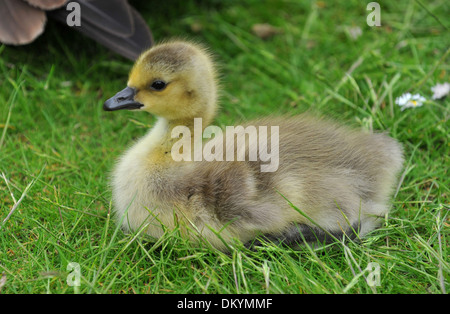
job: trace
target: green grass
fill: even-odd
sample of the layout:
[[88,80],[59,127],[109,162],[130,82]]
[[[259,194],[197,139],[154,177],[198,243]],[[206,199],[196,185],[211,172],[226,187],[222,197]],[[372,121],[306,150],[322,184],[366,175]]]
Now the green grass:
[[[388,131],[405,146],[406,160],[401,184],[393,202],[392,210],[382,227],[358,243],[349,241],[334,243],[319,251],[306,247],[296,250],[268,245],[254,252],[238,246],[228,255],[205,247],[193,248],[181,238],[177,230],[168,232],[158,241],[118,231],[111,217],[111,193],[108,186],[108,176],[116,159],[132,140],[144,134],[154,120],[149,115],[132,112],[105,113],[101,110],[103,101],[125,86],[131,63],[74,32],[53,22],[47,24],[46,33],[27,47],[0,47],[0,224],[16,208],[0,228],[0,292],[5,293],[365,293],[448,293],[450,289],[449,238],[450,149],[449,136],[449,98],[432,102],[430,87],[449,80],[448,47],[449,5],[445,0],[421,1],[380,1],[382,26],[370,28],[366,23],[366,3],[362,1],[265,1],[220,1],[203,1],[162,4],[133,2],[148,22],[156,38],[185,37],[198,40],[210,46],[221,66],[222,108],[214,124],[225,125],[273,113],[298,113],[310,111],[356,126]],[[423,107],[402,111],[393,101],[406,91],[423,94],[428,100]],[[250,29],[256,23],[271,23],[283,32],[265,41],[256,37]],[[81,285],[78,289],[67,285],[67,265],[72,262],[80,263]],[[371,277],[366,265],[375,262],[380,266],[379,286],[370,287],[364,279]],[[351,26],[361,27],[362,35],[354,41],[348,34]]]

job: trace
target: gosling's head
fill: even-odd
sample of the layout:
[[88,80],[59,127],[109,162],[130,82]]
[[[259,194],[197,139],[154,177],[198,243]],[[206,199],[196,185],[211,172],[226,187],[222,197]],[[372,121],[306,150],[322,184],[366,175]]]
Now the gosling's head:
[[216,75],[213,64],[209,55],[203,48],[198,45],[182,41],[173,41],[154,46],[139,57],[130,73],[127,87],[105,102],[103,108],[107,111],[125,109],[142,110],[169,120],[183,120],[201,117],[210,120],[214,115],[216,108]]

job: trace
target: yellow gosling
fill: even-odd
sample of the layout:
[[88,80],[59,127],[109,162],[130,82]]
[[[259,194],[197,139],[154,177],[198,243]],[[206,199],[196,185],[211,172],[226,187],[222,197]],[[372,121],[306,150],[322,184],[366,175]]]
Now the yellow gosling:
[[[171,41],[153,47],[140,56],[131,70],[126,88],[104,103],[104,109],[108,111],[127,109],[149,112],[157,117],[157,122],[149,132],[124,153],[116,165],[112,178],[114,209],[118,221],[122,221],[122,228],[127,231],[143,228],[148,235],[158,238],[163,235],[165,228],[170,230],[179,226],[184,236],[196,243],[201,239],[208,240],[216,249],[225,250],[235,239],[245,243],[258,243],[257,238],[292,245],[304,242],[328,242],[346,235],[350,237],[362,236],[378,226],[381,218],[388,212],[390,196],[403,163],[402,148],[398,142],[384,134],[373,134],[344,127],[332,122],[307,116],[265,118],[244,124],[245,131],[250,125],[257,130],[267,127],[266,143],[252,136],[244,143],[228,138],[215,137],[204,143],[210,148],[223,146],[223,150],[214,152],[223,155],[223,161],[195,161],[194,152],[178,152],[193,157],[188,160],[174,161],[173,148],[181,139],[172,135],[175,127],[184,125],[190,132],[189,140],[194,145],[195,118],[202,120],[201,132],[210,125],[217,111],[217,84],[215,67],[207,51],[199,45],[183,41]],[[271,151],[277,148],[277,167],[263,172],[265,161],[261,152]],[[226,149],[234,143],[233,152],[244,151],[245,161],[227,160]],[[251,149],[258,147],[256,160],[251,159]]]

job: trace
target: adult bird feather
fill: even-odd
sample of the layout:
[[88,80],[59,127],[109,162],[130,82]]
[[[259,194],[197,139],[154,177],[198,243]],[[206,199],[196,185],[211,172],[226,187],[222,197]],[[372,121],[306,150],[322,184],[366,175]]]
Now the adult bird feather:
[[[129,5],[127,1],[121,0],[77,0],[81,8],[81,27],[74,27],[84,34],[119,54],[131,60],[135,60],[143,51],[151,47],[153,40],[152,35],[146,23],[137,11]],[[49,13],[51,17],[63,22],[65,22],[70,12],[64,9],[60,9]]]
[[[91,38],[113,51],[131,60],[135,60],[142,52],[152,46],[153,42],[152,34],[145,21],[135,9],[129,5],[128,0],[77,0],[69,2],[80,4],[80,26],[72,26],[71,28],[76,30]],[[11,45],[22,45],[31,43],[43,32],[48,16],[66,24],[68,16],[72,11],[66,9],[67,0],[1,0],[0,5],[0,42]]]

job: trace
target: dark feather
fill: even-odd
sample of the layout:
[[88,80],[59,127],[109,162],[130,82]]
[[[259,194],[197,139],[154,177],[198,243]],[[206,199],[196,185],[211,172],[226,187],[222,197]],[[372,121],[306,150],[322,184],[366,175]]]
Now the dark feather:
[[250,242],[246,243],[246,247],[251,248],[262,245],[261,241],[266,242],[271,242],[277,245],[281,244],[286,246],[295,247],[304,243],[304,242],[312,244],[313,243],[327,244],[332,243],[337,240],[341,240],[344,235],[353,240],[358,237],[359,224],[357,223],[350,227],[347,226],[345,232],[339,229],[334,231],[328,231],[319,227],[314,227],[303,224],[295,224],[293,223],[281,233],[275,234],[265,234]]
[[[77,0],[69,2],[76,2],[80,5],[80,18],[81,26],[71,26],[72,29],[79,31],[115,52],[131,60],[135,60],[141,53],[152,45],[153,41],[152,35],[146,23],[137,11],[128,4],[127,0]],[[15,45],[21,45],[30,43],[43,32],[46,21],[46,10],[56,8],[68,2],[67,0],[0,0],[0,42]],[[67,17],[72,12],[64,7],[47,12],[48,15],[67,25]]]
[[134,21],[131,10],[131,7],[126,0],[81,0],[79,1],[81,8],[81,16],[82,22],[89,22],[94,27],[111,34],[118,36],[128,37],[133,35],[134,31]]
[[[141,53],[152,45],[153,39],[150,31],[146,23],[137,11],[129,5],[126,0],[78,0],[81,10],[81,26],[76,26],[72,27],[105,46],[119,54],[131,60],[135,60]],[[64,8],[49,12],[49,16],[65,23],[68,15],[70,12]]]

